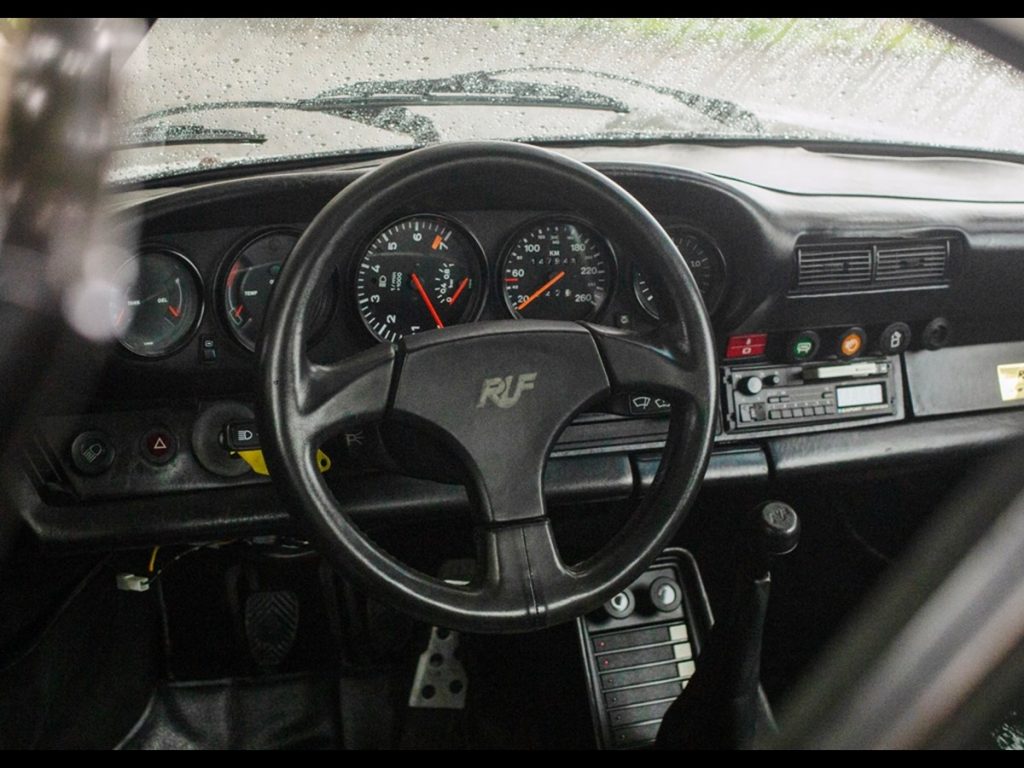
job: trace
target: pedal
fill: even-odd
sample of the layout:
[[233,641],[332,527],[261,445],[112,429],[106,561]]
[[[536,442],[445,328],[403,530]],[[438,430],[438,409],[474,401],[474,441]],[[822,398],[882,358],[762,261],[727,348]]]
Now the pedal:
[[459,644],[459,632],[432,626],[426,650],[420,655],[409,698],[408,705],[415,708],[442,709],[464,709],[466,700],[467,678],[465,668],[456,655]]
[[295,592],[282,590],[278,591],[254,592],[246,598],[244,612],[244,627],[250,655],[259,667],[274,667],[279,665],[287,658],[293,647],[296,639],[299,620],[299,599]]

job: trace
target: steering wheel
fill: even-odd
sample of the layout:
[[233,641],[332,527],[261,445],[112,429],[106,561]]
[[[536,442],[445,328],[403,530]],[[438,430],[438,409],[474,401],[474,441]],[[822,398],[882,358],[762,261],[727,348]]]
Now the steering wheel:
[[[426,622],[474,632],[520,632],[556,624],[592,610],[635,579],[663,550],[691,507],[705,472],[713,436],[717,389],[711,328],[697,285],[664,229],[638,201],[604,175],[574,160],[526,144],[477,142],[433,146],[406,154],[350,184],[324,207],[298,241],[276,284],[262,342],[260,430],[271,475],[306,525],[323,555],[371,595]],[[574,213],[607,229],[648,274],[663,277],[657,294],[663,320],[658,330],[645,336],[584,323],[514,320],[471,324],[426,332],[381,345],[331,365],[311,363],[306,352],[313,309],[309,287],[321,284],[343,254],[350,254],[367,241],[383,216],[440,187],[492,188],[496,184],[558,195]],[[477,577],[467,585],[452,584],[423,574],[383,552],[354,525],[315,468],[314,453],[325,439],[362,422],[392,419],[426,429],[450,446],[466,465],[476,506]],[[576,413],[614,393],[640,391],[665,398],[673,405],[668,440],[655,487],[620,531],[596,555],[574,566],[561,561],[546,511],[541,483],[545,462],[555,439]]]

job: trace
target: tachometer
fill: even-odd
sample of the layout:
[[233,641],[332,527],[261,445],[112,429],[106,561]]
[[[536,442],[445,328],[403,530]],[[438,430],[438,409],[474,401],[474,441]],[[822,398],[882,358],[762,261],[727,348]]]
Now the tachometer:
[[[726,285],[726,267],[721,253],[715,244],[705,236],[689,229],[669,229],[669,235],[685,260],[692,273],[709,312],[713,312],[721,301]],[[638,269],[633,270],[633,287],[636,298],[641,307],[656,320],[660,317],[656,299],[650,283],[645,274]]]
[[[232,334],[246,348],[253,352],[260,334],[271,293],[284,262],[300,236],[291,230],[276,230],[261,234],[244,244],[233,258],[224,277],[221,296],[223,315]],[[312,337],[316,338],[324,329],[330,317],[332,305],[329,291],[322,289],[315,296]]]
[[479,308],[482,254],[479,247],[468,233],[452,221],[439,216],[417,215],[397,221],[380,231],[372,240],[358,263],[355,281],[355,296],[359,314],[368,331],[380,341],[395,341],[406,335],[460,323],[472,319]]
[[202,295],[199,274],[184,256],[169,250],[144,252],[124,264],[118,269],[114,279],[119,288],[117,295],[110,302],[110,312],[115,335],[124,347],[135,354],[144,357],[160,357],[175,351],[185,344],[199,321],[202,310]]
[[548,219],[528,226],[514,236],[503,260],[500,287],[508,309],[515,317],[532,319],[585,320],[594,318],[607,302],[614,279],[615,266],[611,248],[603,238],[587,225],[564,219]]

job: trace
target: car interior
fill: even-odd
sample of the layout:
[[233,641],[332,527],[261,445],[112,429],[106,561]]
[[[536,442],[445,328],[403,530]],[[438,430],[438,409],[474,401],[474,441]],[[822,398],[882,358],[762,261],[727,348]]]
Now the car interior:
[[[561,137],[493,132],[449,140],[430,110],[519,110],[628,119],[624,99],[557,79],[540,85],[510,68],[333,84],[335,90],[257,106],[298,121],[339,120],[359,131],[397,130],[413,144],[253,159],[272,143],[268,124],[238,126],[239,94],[199,92],[181,108],[157,88],[124,134],[115,121],[121,80],[176,20],[6,20],[0,124],[0,746],[6,749],[391,749],[1024,748],[1024,314],[1020,263],[1024,249],[1024,150],[822,138]],[[989,59],[1004,78],[1019,77],[1024,48],[1012,23],[938,19],[913,23]],[[725,126],[763,125],[745,106],[658,86],[658,96]],[[140,177],[110,180],[111,153],[139,158]],[[366,37],[383,32],[361,20],[344,27]],[[244,154],[222,163],[207,144]],[[175,166],[177,149],[206,159]]]

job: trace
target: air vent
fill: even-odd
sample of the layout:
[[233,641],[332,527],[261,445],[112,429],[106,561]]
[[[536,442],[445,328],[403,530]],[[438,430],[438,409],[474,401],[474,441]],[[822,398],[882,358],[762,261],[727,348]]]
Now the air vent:
[[918,287],[945,286],[956,272],[962,248],[959,236],[889,239],[881,240],[854,239],[798,244],[796,251],[798,269],[796,284],[791,291],[797,294],[819,294],[887,290],[905,287]]
[[812,292],[856,289],[870,284],[872,275],[872,247],[859,244],[853,246],[836,243],[804,246],[797,249],[798,263],[798,275],[797,290],[803,292]]
[[947,238],[938,240],[880,245],[876,247],[876,283],[888,285],[916,285],[939,284],[945,282],[950,251],[950,242]]

